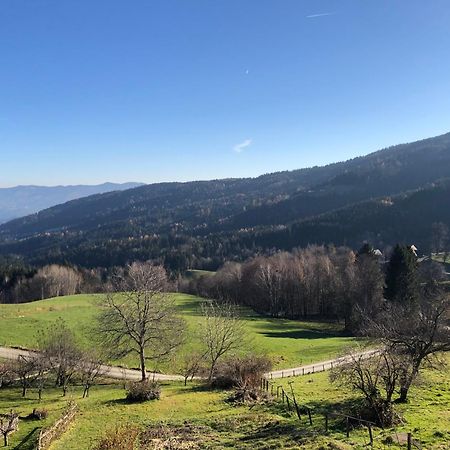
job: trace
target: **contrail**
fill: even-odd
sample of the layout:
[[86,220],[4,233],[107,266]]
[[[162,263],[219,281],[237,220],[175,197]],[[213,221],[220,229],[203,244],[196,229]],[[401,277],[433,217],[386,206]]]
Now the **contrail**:
[[321,13],[317,14],[314,14],[306,16],[306,18],[316,18],[328,16],[334,15],[336,13]]

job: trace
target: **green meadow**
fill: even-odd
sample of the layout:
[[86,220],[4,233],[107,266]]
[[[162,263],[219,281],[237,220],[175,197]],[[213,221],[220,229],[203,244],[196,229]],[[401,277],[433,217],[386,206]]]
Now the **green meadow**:
[[[273,358],[275,368],[287,368],[319,361],[333,357],[353,342],[354,338],[344,336],[340,325],[327,323],[295,321],[262,317],[245,308],[241,308],[242,319],[245,323],[247,339],[243,349],[266,354]],[[18,346],[31,349],[37,347],[37,330],[44,329],[61,317],[73,331],[84,345],[88,345],[92,342],[91,338],[99,308],[100,294],[93,295],[79,295],[62,297],[15,305],[0,305],[0,346]],[[201,305],[202,299],[191,295],[173,294],[180,315],[186,320],[188,328],[186,343],[178,353],[191,352],[200,346],[198,331],[202,320]],[[131,367],[136,367],[136,362],[132,357],[120,362]],[[170,370],[170,363],[165,363],[164,370]]]
[[[0,399],[0,414],[9,412],[11,408],[25,418],[35,407],[49,410],[49,417],[44,421],[21,420],[19,431],[11,436],[10,449],[32,450],[41,427],[51,424],[61,415],[69,400],[75,400],[80,408],[75,420],[64,435],[51,446],[51,450],[90,450],[106,432],[120,425],[142,429],[163,425],[176,437],[178,428],[187,429],[199,449],[224,449],[228,448],[249,449],[329,449],[344,450],[369,448],[367,428],[353,428],[348,439],[345,434],[345,426],[337,420],[330,420],[328,434],[324,432],[324,411],[344,411],[356,397],[354,393],[331,384],[328,373],[318,373],[307,376],[280,380],[275,385],[282,385],[288,393],[292,388],[301,407],[306,405],[312,409],[312,427],[304,413],[301,421],[280,402],[261,404],[252,407],[227,403],[228,392],[207,390],[195,383],[184,386],[179,382],[163,383],[161,400],[139,404],[125,403],[123,386],[119,383],[94,386],[88,399],[81,399],[82,389],[77,386],[71,387],[67,398],[62,398],[61,390],[50,387],[45,390],[42,402],[38,403],[36,393],[32,388],[25,399],[21,398],[19,388],[2,388]],[[374,429],[374,449],[405,448],[404,440],[408,431],[412,432],[414,438],[420,441],[423,449],[446,449],[450,438],[450,392],[448,386],[450,371],[448,365],[443,371],[425,370],[419,383],[412,389],[409,403],[395,406],[402,416],[402,423],[394,429]]]

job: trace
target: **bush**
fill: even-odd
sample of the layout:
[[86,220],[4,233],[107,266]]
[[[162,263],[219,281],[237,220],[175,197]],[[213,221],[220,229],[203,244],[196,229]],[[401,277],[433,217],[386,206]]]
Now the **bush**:
[[231,357],[218,364],[215,371],[213,382],[213,386],[223,388],[236,388],[242,390],[252,390],[259,389],[262,376],[267,372],[271,370],[272,366],[272,362],[268,357],[253,355]]
[[128,384],[127,389],[126,399],[131,402],[142,402],[151,400],[160,399],[161,388],[159,383],[154,381],[144,380],[146,381],[133,382]]
[[112,431],[108,432],[101,440],[94,450],[134,450],[137,438],[139,434],[139,430],[131,426],[121,426]]
[[34,420],[45,420],[48,416],[48,410],[44,409],[39,410],[39,409],[34,408],[31,414],[29,414],[28,418]]

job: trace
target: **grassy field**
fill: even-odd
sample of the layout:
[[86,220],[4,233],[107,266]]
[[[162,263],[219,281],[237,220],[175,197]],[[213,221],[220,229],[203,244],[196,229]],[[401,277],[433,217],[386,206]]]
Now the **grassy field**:
[[[69,399],[75,400],[81,409],[77,417],[63,437],[52,445],[51,450],[90,450],[104,433],[120,424],[134,426],[144,429],[164,424],[176,437],[178,427],[186,429],[201,448],[223,449],[227,448],[250,449],[327,449],[346,450],[367,448],[368,436],[366,429],[353,429],[349,438],[345,438],[345,427],[335,421],[330,421],[329,435],[324,435],[324,410],[345,411],[346,405],[355,398],[355,394],[330,384],[327,372],[279,381],[290,392],[290,381],[300,405],[309,405],[313,411],[313,426],[309,425],[304,415],[301,423],[278,402],[253,407],[232,405],[226,402],[228,392],[208,391],[195,384],[185,387],[178,383],[164,384],[161,400],[139,404],[127,404],[124,400],[123,387],[118,384],[95,386],[89,399],[81,399],[81,389],[73,386],[66,399],[61,396],[61,391],[53,388],[46,389],[41,405],[37,401],[37,394],[31,390],[26,399],[21,399],[19,388],[0,390],[0,413],[6,413],[12,408],[25,416],[35,407],[49,409],[50,417],[44,422],[21,420],[19,431],[12,436],[10,449],[31,449],[40,427],[51,423],[61,414]],[[398,411],[403,415],[404,423],[395,429],[384,430],[374,429],[374,449],[396,448],[406,448],[397,441],[403,442],[406,432],[411,431],[416,439],[420,439],[423,449],[447,449],[450,441],[450,393],[448,383],[450,372],[448,367],[442,372],[426,370],[417,386],[412,389],[409,404],[397,406]]]
[[[395,408],[403,418],[403,423],[394,429],[374,429],[375,448],[385,448],[386,443],[392,439],[395,443],[404,441],[407,432],[411,432],[414,438],[420,440],[423,449],[450,449],[450,356],[446,357],[447,365],[442,371],[432,370],[424,370],[416,385],[412,387],[407,404],[397,404]],[[290,392],[292,386],[298,402],[311,408],[313,412],[313,425],[311,429],[323,434],[324,424],[324,413],[332,411],[346,411],[349,403],[356,398],[356,394],[330,383],[329,378],[329,373],[324,372],[308,376],[281,380],[278,384],[283,386],[286,392]],[[344,427],[334,420],[334,424],[330,422],[330,439],[338,440],[352,448],[363,445],[368,443],[368,433],[366,428],[353,431],[348,440],[343,437]],[[306,417],[303,423],[307,424]]]
[[[257,315],[249,309],[241,308],[242,319],[245,323],[248,338],[246,348],[261,353],[266,353],[274,359],[276,368],[288,368],[312,362],[317,362],[334,356],[354,340],[351,338],[343,336],[338,325],[313,322],[304,322],[265,318]],[[37,343],[37,330],[44,329],[59,318],[63,318],[66,322],[77,334],[81,341],[88,345],[90,332],[94,324],[98,309],[99,295],[77,295],[75,296],[63,297],[16,305],[0,305],[0,346],[21,346],[27,348],[35,348]],[[202,319],[200,306],[202,299],[187,294],[173,294],[180,314],[185,319],[189,329],[189,339],[181,352],[189,352],[200,345],[196,332]],[[131,367],[137,365],[133,358],[121,362]],[[162,369],[169,370],[171,366],[167,365]]]

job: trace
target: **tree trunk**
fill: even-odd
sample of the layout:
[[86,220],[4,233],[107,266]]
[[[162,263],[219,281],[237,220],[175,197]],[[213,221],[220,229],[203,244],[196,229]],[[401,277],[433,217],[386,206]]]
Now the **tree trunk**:
[[409,389],[409,386],[402,386],[400,389],[400,396],[398,400],[401,403],[406,403],[407,401],[407,397]]
[[141,381],[145,381],[146,379],[146,372],[145,355],[144,350],[142,347],[140,350],[140,357],[141,375]]
[[4,446],[7,447],[8,445],[8,433],[5,433],[3,434],[4,438]]
[[212,384],[211,383],[213,376],[214,371],[217,361],[217,359],[213,361],[210,368],[208,379],[208,384]]

